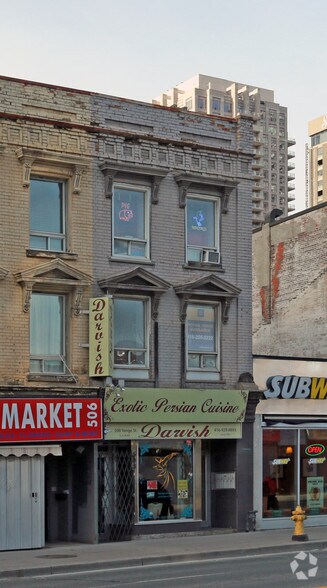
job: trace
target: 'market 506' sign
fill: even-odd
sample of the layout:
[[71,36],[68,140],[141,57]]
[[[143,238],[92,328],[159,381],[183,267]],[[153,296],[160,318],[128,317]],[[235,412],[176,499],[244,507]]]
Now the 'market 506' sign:
[[101,440],[103,435],[102,416],[102,401],[98,398],[47,398],[33,399],[18,398],[14,399],[0,399],[0,442],[19,442],[79,440]]

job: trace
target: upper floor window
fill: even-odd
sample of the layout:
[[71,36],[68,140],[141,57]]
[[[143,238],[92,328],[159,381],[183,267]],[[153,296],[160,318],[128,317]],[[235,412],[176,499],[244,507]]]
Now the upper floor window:
[[32,178],[30,184],[30,249],[62,252],[66,250],[65,209],[65,182],[46,179]]
[[30,331],[30,373],[57,374],[65,374],[65,296],[61,295],[40,293],[33,292],[31,298]]
[[206,98],[202,96],[198,96],[198,110],[203,111],[207,110],[206,109]]
[[218,346],[218,313],[219,305],[195,304],[189,304],[187,307],[187,319],[186,323],[187,337],[187,369],[193,371],[199,370],[218,371],[219,367]]
[[225,99],[224,104],[224,113],[226,114],[230,114],[232,111],[232,103],[230,101],[226,101]]
[[149,190],[146,188],[142,188],[120,185],[114,185],[113,198],[113,212],[112,216],[113,222],[113,255],[121,257],[145,258],[149,258]]
[[220,112],[221,107],[221,103],[220,98],[213,97],[212,100],[212,111],[215,112]]
[[187,198],[186,215],[186,231],[187,253],[187,261],[199,262],[220,263],[219,254],[219,236],[218,232],[219,222],[219,199],[212,199],[193,196]]
[[149,337],[148,328],[148,299],[116,298],[114,301],[114,365],[120,367],[144,368],[148,367],[148,341]]

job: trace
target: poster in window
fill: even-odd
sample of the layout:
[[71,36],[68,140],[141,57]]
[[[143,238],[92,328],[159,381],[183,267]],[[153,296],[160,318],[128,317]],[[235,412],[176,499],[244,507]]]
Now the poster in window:
[[144,209],[145,203],[145,194],[142,192],[116,188],[114,194],[114,233],[115,237],[122,237],[130,239],[145,239],[145,234]]
[[180,479],[177,482],[177,497],[180,499],[187,499],[188,497],[188,480]]
[[324,477],[307,477],[307,508],[322,508],[324,504]]
[[211,248],[215,248],[215,203],[212,201],[201,199],[189,199],[187,206],[187,219],[188,245],[190,245]]

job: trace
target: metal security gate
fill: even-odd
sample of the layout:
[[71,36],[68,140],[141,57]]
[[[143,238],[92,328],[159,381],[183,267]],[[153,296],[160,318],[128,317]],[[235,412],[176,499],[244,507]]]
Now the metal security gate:
[[19,457],[11,455],[7,457],[0,456],[0,509],[1,513],[0,540],[0,550],[12,550],[38,548],[44,546],[44,458],[39,455],[32,457],[25,456]]
[[99,509],[98,530],[100,542],[121,541],[130,540],[134,521],[134,476],[132,462],[132,455],[130,442],[111,442],[98,447],[98,466],[99,486],[98,503]]

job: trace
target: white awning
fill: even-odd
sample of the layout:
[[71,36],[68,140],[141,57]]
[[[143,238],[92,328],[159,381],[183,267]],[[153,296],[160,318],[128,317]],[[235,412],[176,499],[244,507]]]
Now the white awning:
[[278,398],[276,399],[271,399],[261,400],[258,404],[256,410],[256,414],[271,415],[295,415],[301,418],[300,414],[306,418],[310,415],[316,417],[318,416],[323,417],[327,417],[327,400],[315,399],[282,399]]
[[7,457],[12,455],[17,457],[26,456],[32,457],[36,455],[45,456],[50,454],[58,456],[62,456],[62,450],[61,445],[40,445],[42,446],[30,445],[25,446],[17,445],[11,446],[0,446],[0,456]]

